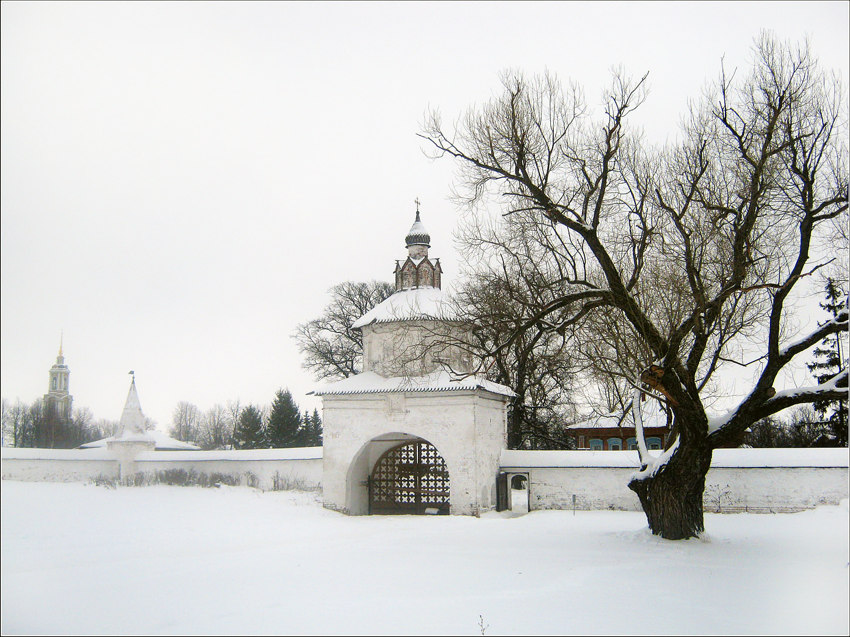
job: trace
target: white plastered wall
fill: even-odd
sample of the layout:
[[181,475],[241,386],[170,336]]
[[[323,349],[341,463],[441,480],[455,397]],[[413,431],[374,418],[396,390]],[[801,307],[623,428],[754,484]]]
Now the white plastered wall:
[[[240,480],[241,484],[252,486],[265,490],[279,489],[283,490],[292,489],[316,490],[321,488],[322,480],[322,458],[280,459],[252,458],[243,451],[240,456],[232,458],[220,457],[215,459],[205,460],[199,455],[206,453],[194,451],[186,452],[174,451],[172,452],[148,452],[140,456],[136,461],[136,467],[139,472],[151,476],[161,471],[180,469],[199,474],[214,475],[225,475]],[[227,452],[218,452],[222,455]]]
[[368,492],[365,482],[375,463],[382,453],[409,437],[421,438],[433,444],[446,462],[450,480],[450,505],[452,514],[476,515],[495,506],[495,481],[501,451],[505,444],[505,398],[482,390],[466,391],[388,393],[327,395],[323,397],[324,456],[323,479],[324,502],[326,507],[356,515],[368,513]]
[[417,376],[433,372],[443,366],[456,370],[464,370],[470,367],[469,355],[461,348],[451,343],[463,340],[464,331],[459,327],[450,323],[431,321],[412,321],[376,323],[362,327],[364,354],[363,371],[373,371],[385,377],[406,375]]
[[66,482],[86,482],[98,479],[114,480],[118,478],[118,462],[113,454],[104,449],[80,450],[65,450],[26,448],[2,448],[2,479],[25,481]]
[[[249,484],[265,490],[275,489],[320,489],[322,477],[322,447],[309,448],[213,451],[141,451],[129,459],[132,465],[123,475],[142,473],[152,482],[158,472],[176,470],[208,476],[225,475],[239,480],[241,484]],[[119,478],[119,465],[122,459],[126,464],[129,457],[108,448],[73,450],[2,448],[2,478],[10,480],[58,482],[87,482],[99,479],[115,480]]]
[[[703,500],[705,510],[715,512],[777,512],[796,511],[824,504],[834,505],[848,496],[848,449],[724,449],[715,451],[712,466],[707,474]],[[638,498],[627,486],[630,478],[637,468],[637,453],[633,451],[509,451],[503,454],[501,470],[508,473],[527,472],[529,476],[529,504],[531,510],[540,509],[617,510],[642,510]]]

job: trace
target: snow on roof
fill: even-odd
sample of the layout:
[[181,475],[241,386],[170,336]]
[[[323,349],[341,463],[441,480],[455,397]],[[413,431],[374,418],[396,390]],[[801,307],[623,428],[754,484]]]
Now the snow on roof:
[[145,418],[142,412],[138,395],[135,384],[135,378],[133,377],[128,393],[119,423],[119,431],[124,437],[131,433],[142,433],[145,429]]
[[[623,412],[612,412],[605,415],[592,417],[586,420],[567,426],[566,429],[605,429],[623,427],[629,427],[633,428],[635,424],[631,413],[627,414],[623,419]],[[652,405],[652,403],[645,402],[642,407],[641,412],[643,424],[644,428],[653,427],[667,427],[667,422],[666,415],[663,409]]]
[[416,218],[407,235],[405,238],[406,246],[409,246],[417,244],[422,245],[429,245],[430,241],[430,236],[428,232],[421,221],[418,209]]
[[457,316],[447,296],[443,294],[441,289],[433,287],[421,287],[398,291],[376,306],[353,323],[352,328],[361,328],[372,323],[417,320],[457,320]]
[[508,387],[488,380],[478,375],[472,375],[458,378],[443,370],[439,370],[430,374],[417,377],[392,377],[386,378],[374,372],[363,372],[340,381],[321,386],[310,393],[318,396],[327,395],[354,394],[391,392],[426,392],[471,390],[482,389],[497,394],[511,397],[515,396],[514,392]]
[[300,448],[286,448],[239,450],[180,451],[175,450],[165,454],[148,451],[140,453],[135,460],[142,462],[201,461],[239,461],[262,460],[308,460],[323,459],[323,447],[302,447]]
[[156,430],[144,432],[141,437],[128,435],[107,437],[102,439],[80,445],[78,449],[89,449],[106,447],[108,442],[114,440],[154,440],[156,450],[201,450],[198,446],[171,438],[163,432]]
[[[712,455],[711,468],[760,467],[848,467],[850,456],[847,448],[738,448],[734,449],[715,449]],[[501,454],[500,468],[587,467],[614,467],[637,468],[640,464],[637,450],[623,451],[598,451],[576,450],[553,451],[535,450],[503,450]],[[656,456],[662,453],[650,451],[650,455]]]

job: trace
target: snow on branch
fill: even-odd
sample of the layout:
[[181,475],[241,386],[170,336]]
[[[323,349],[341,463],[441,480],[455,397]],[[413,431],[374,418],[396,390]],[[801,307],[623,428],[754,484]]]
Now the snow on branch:
[[[756,417],[752,421],[771,415],[786,408],[802,403],[814,402],[824,397],[839,393],[848,394],[848,375],[849,369],[845,368],[828,381],[818,385],[798,387],[779,391],[761,404],[756,413]],[[726,427],[735,421],[745,406],[753,401],[756,388],[739,405],[722,415],[710,418],[708,422],[708,434],[710,435],[720,432]]]
[[635,425],[640,465],[640,469],[631,476],[630,481],[650,479],[656,475],[664,468],[679,446],[680,439],[678,435],[672,445],[665,451],[657,457],[652,456],[647,449],[644,432],[642,413],[640,404],[642,393],[637,386],[634,391],[631,410]]
[[650,463],[651,459],[648,453],[645,440],[640,402],[642,393],[637,386],[633,392],[632,409],[632,413],[635,424],[636,434],[636,439],[638,447],[639,457],[642,469]]
[[779,360],[785,362],[814,345],[820,340],[827,335],[836,332],[848,330],[848,316],[850,316],[850,310],[846,304],[837,314],[837,315],[823,324],[806,336],[791,343],[780,349],[778,355]]
[[775,395],[765,403],[767,407],[775,403],[793,401],[798,398],[802,398],[807,401],[810,397],[815,397],[842,389],[847,393],[848,369],[846,368],[829,380],[821,384],[814,386],[808,386],[777,391]]
[[660,455],[657,457],[653,457],[647,454],[648,463],[647,461],[644,467],[644,460],[641,460],[642,468],[630,476],[630,481],[634,481],[645,480],[653,478],[665,467],[678,448],[680,443],[680,437],[677,435],[672,445]]

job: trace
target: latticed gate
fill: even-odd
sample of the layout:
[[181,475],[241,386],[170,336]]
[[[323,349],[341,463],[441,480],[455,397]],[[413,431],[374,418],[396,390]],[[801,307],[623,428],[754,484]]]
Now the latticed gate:
[[370,514],[423,514],[428,513],[449,514],[450,483],[449,476],[445,462],[434,446],[425,441],[415,441],[398,445],[384,453],[376,463],[369,481]]

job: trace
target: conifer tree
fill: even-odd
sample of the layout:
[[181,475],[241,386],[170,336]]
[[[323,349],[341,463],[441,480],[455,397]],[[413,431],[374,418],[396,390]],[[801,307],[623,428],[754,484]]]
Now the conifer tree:
[[302,418],[304,424],[303,431],[302,446],[322,446],[322,430],[321,419],[316,408],[311,415],[306,409]]
[[323,446],[323,435],[322,422],[317,409],[314,409],[311,420],[312,446]]
[[266,448],[267,446],[261,411],[253,405],[249,405],[243,409],[240,414],[233,438],[233,444],[236,449],[253,449]]
[[300,445],[305,447],[314,446],[313,439],[313,426],[312,419],[306,408],[302,415],[302,425]]
[[302,426],[302,419],[298,405],[294,401],[291,394],[288,390],[278,390],[269,415],[267,431],[268,440],[272,448],[287,448],[301,446],[303,437]]
[[[842,332],[825,336],[817,347],[812,350],[815,360],[806,365],[819,384],[827,382],[845,369],[847,352],[842,350]],[[848,424],[845,400],[826,400],[813,402],[814,409],[829,429],[830,444],[844,448],[848,443]],[[835,319],[847,303],[845,292],[832,278],[828,278],[825,288],[826,297],[825,302],[818,304],[831,315],[831,320]]]

